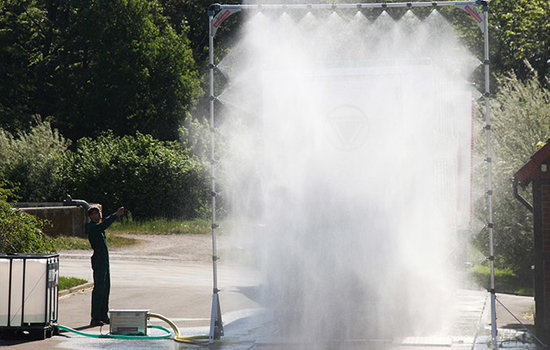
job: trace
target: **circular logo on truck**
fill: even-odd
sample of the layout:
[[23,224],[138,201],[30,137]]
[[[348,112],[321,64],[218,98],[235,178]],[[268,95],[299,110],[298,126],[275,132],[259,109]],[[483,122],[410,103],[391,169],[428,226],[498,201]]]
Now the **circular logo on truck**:
[[331,110],[326,117],[329,129],[328,133],[330,141],[335,147],[344,150],[350,150],[362,147],[366,141],[368,130],[367,116],[360,108],[350,105],[340,105]]

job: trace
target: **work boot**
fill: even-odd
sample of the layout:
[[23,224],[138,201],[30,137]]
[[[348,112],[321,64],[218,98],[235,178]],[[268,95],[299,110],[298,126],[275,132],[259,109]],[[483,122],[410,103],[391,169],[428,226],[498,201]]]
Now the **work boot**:
[[91,328],[92,327],[101,326],[105,325],[103,324],[105,323],[99,320],[92,319],[90,323]]

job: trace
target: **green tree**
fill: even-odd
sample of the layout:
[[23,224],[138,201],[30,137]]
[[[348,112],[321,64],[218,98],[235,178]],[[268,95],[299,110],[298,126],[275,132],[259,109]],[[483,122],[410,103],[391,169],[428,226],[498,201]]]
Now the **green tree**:
[[[543,86],[546,87],[550,64],[548,60],[550,56],[550,3],[546,0],[520,0],[516,1],[500,0],[489,0],[489,30],[490,68],[492,76],[491,85],[493,91],[499,90],[494,77],[504,78],[508,72],[513,71],[522,80],[530,78],[530,70],[523,62],[528,61],[530,66],[535,69]],[[462,43],[482,61],[484,49],[483,35],[480,31],[476,21],[465,12],[449,6],[437,8],[454,27]],[[479,68],[472,79],[483,88],[483,68],[481,64]],[[414,13],[420,13],[425,10],[420,11],[415,9]]]
[[[179,33],[186,32],[196,61],[200,67],[202,73],[207,73],[209,60],[209,38],[208,17],[207,13],[209,6],[216,2],[208,0],[159,0],[163,8],[163,12],[168,19],[174,29]],[[239,14],[234,14],[225,21],[218,29],[215,39],[216,43],[215,48],[217,54],[223,54],[227,49],[231,42],[236,36],[237,29],[240,24],[240,18]],[[235,3],[242,3],[242,1],[236,1]]]
[[[1,88],[8,91],[13,83],[17,87],[0,98],[0,121],[5,129],[16,130],[30,120],[30,115],[36,114],[53,117],[52,122],[66,137],[75,140],[83,136],[94,136],[108,128],[121,135],[132,134],[138,130],[161,139],[176,139],[178,127],[186,111],[195,103],[196,96],[200,91],[199,79],[185,30],[177,34],[164,16],[157,0],[100,0],[96,1],[74,0],[69,2],[20,0],[5,0],[0,11],[0,42],[2,46],[0,60]],[[14,116],[21,122],[13,126],[10,118]]]
[[[512,177],[530,158],[537,149],[536,143],[550,139],[550,91],[541,87],[536,74],[523,83],[517,76],[512,74],[499,81],[499,91],[491,102],[493,155],[492,159],[493,181],[494,245],[498,268],[509,268],[526,283],[532,282],[530,268],[534,261],[533,238],[533,215],[515,199],[512,190]],[[483,230],[475,238],[476,245],[488,256],[488,242],[487,231]],[[478,201],[476,211],[481,221],[486,222],[486,205],[484,197]],[[481,134],[476,145],[477,152],[484,157],[485,137]],[[480,169],[478,180],[481,186],[485,186],[485,169]],[[523,196],[530,198],[530,188]],[[480,116],[484,117],[484,109],[480,108]]]
[[522,62],[528,61],[530,66],[534,68],[538,75],[542,84],[546,86],[550,64],[548,60],[550,56],[550,2],[546,0],[519,0],[515,1],[501,0],[490,0],[490,7],[491,14],[490,21],[491,45],[495,48],[492,52],[491,64],[494,70],[502,75],[506,72],[514,71],[520,79],[529,79],[531,69]]
[[46,33],[50,32],[46,9],[37,5],[38,1],[4,0],[0,2],[0,128],[13,132],[28,127],[32,121],[32,117],[36,112],[35,102],[40,88],[38,83],[38,76],[43,70],[45,62],[44,52],[45,48],[44,42]]
[[[72,123],[70,137],[94,136],[109,128],[119,135],[132,134],[139,130],[161,139],[176,139],[178,127],[186,110],[192,106],[199,89],[198,75],[185,32],[177,34],[168,23],[156,1],[138,0],[121,1],[104,0],[95,2],[83,1],[73,2],[69,23],[75,23],[67,27],[67,46],[73,54],[68,56],[60,69],[61,82],[72,83],[63,85],[66,89],[59,94],[73,101],[69,106],[73,113],[67,112],[59,126]],[[87,131],[81,131],[82,119],[86,120]]]

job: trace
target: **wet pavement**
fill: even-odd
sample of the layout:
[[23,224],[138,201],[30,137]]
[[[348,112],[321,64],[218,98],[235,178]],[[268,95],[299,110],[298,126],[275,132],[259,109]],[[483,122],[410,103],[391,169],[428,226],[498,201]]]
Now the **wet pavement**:
[[[258,304],[258,275],[255,271],[238,266],[221,264],[218,268],[219,284],[222,288],[220,299],[225,333],[220,342],[208,345],[184,344],[171,339],[141,340],[132,340],[93,338],[64,331],[53,337],[38,341],[0,340],[0,345],[16,350],[39,349],[182,349],[204,347],[215,349],[256,349],[260,350],[283,349],[405,349],[410,350],[423,349],[486,350],[490,341],[490,325],[489,294],[485,291],[461,289],[456,292],[452,299],[458,315],[444,334],[396,339],[343,339],[339,340],[281,339],[271,321],[270,313]],[[110,309],[129,310],[144,309],[170,319],[179,329],[183,336],[208,335],[212,297],[212,266],[204,262],[190,262],[162,256],[150,257],[130,256],[111,254],[111,288]],[[498,295],[498,300],[515,315],[512,317],[503,307],[497,308],[499,331],[499,348],[516,349],[534,348],[533,339],[526,335],[514,316],[527,326],[532,326],[533,298],[504,295]],[[87,333],[96,335],[109,333],[108,326],[88,328],[91,292],[89,288],[61,297],[59,301],[59,324]],[[60,258],[60,274],[92,280],[88,253],[62,254]],[[163,320],[151,317],[149,324],[170,328]],[[162,335],[163,331],[151,328],[147,335]]]

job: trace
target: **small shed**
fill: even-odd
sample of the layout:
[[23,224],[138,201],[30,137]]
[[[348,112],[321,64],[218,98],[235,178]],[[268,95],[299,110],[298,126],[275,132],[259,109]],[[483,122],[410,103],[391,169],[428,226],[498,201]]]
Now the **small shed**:
[[91,206],[97,207],[101,211],[102,209],[100,204],[95,204],[89,203],[84,200],[74,199],[69,195],[61,202],[33,202],[35,203],[24,202],[16,203],[15,208],[21,211],[34,216],[42,220],[48,221],[43,230],[44,233],[50,236],[57,236],[62,235],[86,238],[86,223],[90,221],[86,213]]
[[[534,224],[535,266],[535,328],[537,337],[547,344],[550,340],[550,171],[549,167],[550,163],[550,142],[547,142],[544,146],[540,148],[522,168],[518,170],[514,177],[514,194],[517,199],[533,213]],[[518,193],[518,186],[526,187],[532,183],[532,204]]]
[[60,202],[55,203],[18,203],[14,206],[21,211],[48,222],[43,229],[43,231],[46,235],[54,237],[59,235],[64,236],[73,236],[85,238],[86,234],[85,230],[87,214],[85,208],[78,206],[65,206]]

